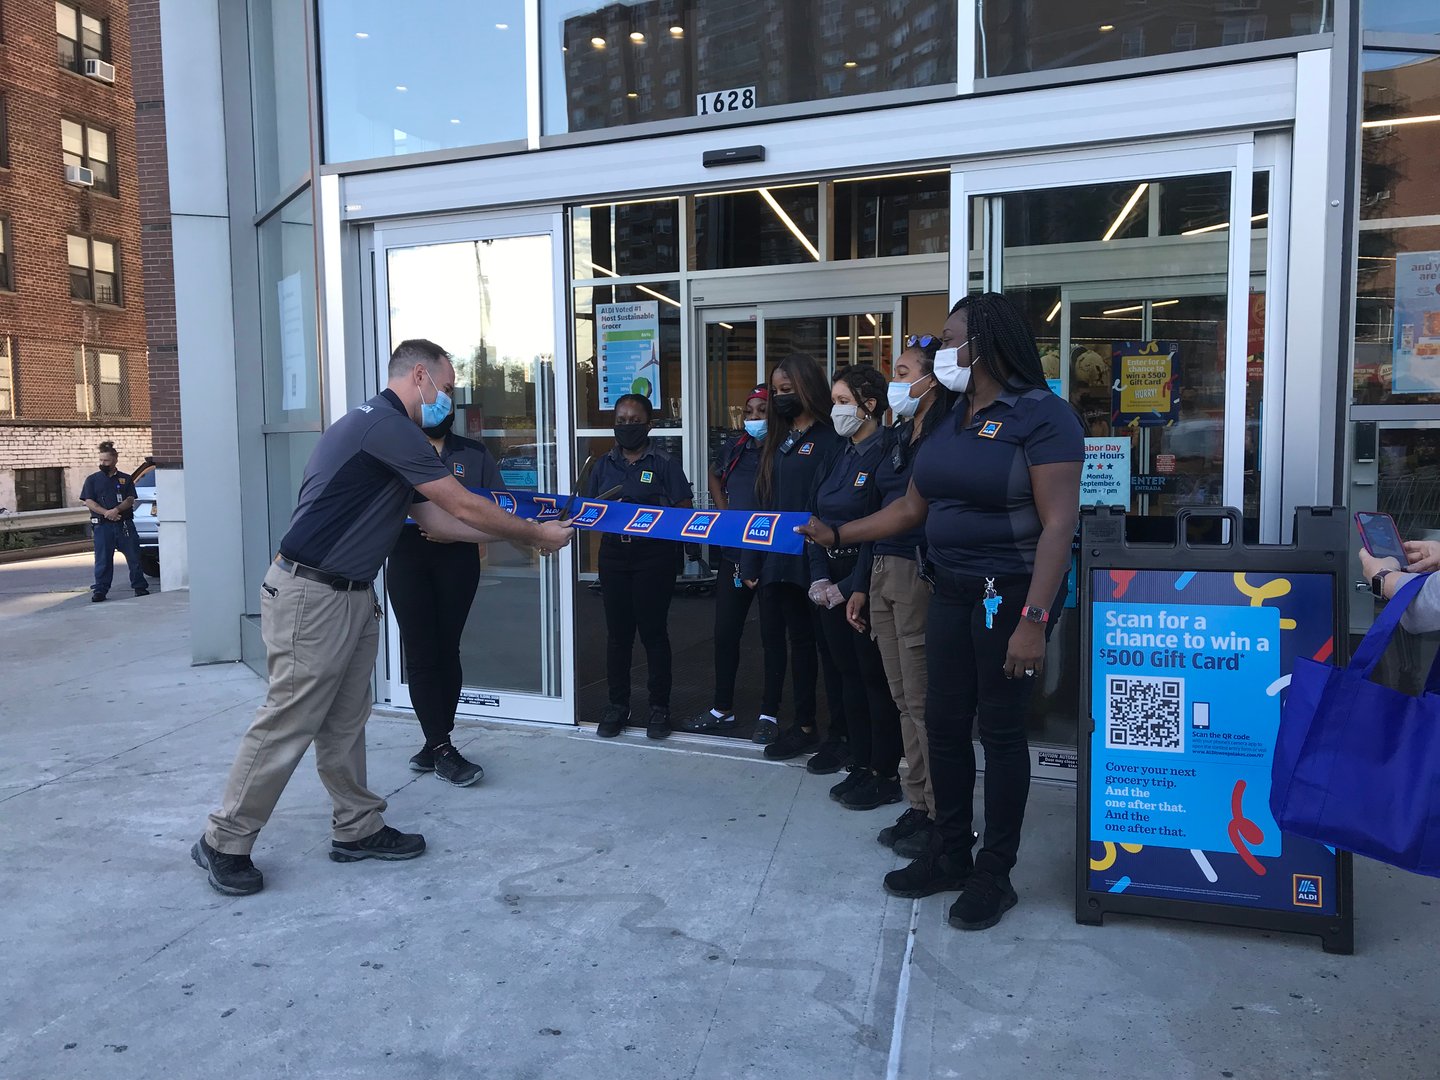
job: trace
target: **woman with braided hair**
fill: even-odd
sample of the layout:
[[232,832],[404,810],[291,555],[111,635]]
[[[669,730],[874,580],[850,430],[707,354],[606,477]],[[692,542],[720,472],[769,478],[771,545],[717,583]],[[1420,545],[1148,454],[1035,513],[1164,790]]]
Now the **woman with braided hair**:
[[[948,916],[952,925],[972,931],[991,927],[1018,901],[1009,876],[1016,862],[1029,787],[1030,764],[1025,724],[1035,676],[1042,671],[1052,610],[1059,608],[1078,514],[1084,431],[1072,407],[1049,390],[1033,335],[1015,306],[997,293],[962,298],[951,311],[934,364],[935,379],[962,397],[918,452],[909,492],[877,513],[834,530],[816,519],[799,530],[818,543],[837,547],[885,538],[925,524],[927,565],[934,587],[926,628],[928,757],[937,814],[930,851],[885,878],[885,888],[895,896],[916,897],[960,890]],[[985,756],[984,833],[979,853],[972,856],[973,789],[977,772],[971,732],[976,719]]]

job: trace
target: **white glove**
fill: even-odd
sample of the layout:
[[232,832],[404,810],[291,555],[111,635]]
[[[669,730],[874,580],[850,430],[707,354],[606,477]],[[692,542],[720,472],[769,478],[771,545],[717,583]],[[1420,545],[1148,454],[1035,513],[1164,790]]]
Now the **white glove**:
[[825,581],[826,589],[824,596],[824,606],[828,609],[832,609],[838,606],[845,604],[846,600],[840,589],[835,584]]
[[808,594],[810,601],[817,606],[827,606],[828,590],[835,588],[829,579],[820,579],[811,584]]

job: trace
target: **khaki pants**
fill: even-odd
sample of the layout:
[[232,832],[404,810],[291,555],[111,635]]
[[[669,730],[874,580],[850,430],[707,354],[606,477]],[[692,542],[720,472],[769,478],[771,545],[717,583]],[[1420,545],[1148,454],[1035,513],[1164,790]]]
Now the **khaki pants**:
[[919,578],[917,561],[896,556],[875,556],[873,563],[868,602],[872,635],[879,646],[891,695],[900,715],[901,732],[908,771],[901,784],[911,807],[935,816],[934,794],[928,764],[925,710],[928,683],[925,642],[930,593],[928,585]]
[[313,741],[317,771],[333,800],[332,836],[339,841],[360,841],[383,827],[384,800],[366,788],[365,726],[372,703],[371,678],[377,653],[378,627],[374,594],[371,590],[337,591],[324,584],[293,576],[273,562],[265,577],[261,599],[261,633],[266,646],[269,685],[266,699],[243,738],[226,786],[221,809],[210,815],[206,841],[219,852],[248,855],[292,774]]

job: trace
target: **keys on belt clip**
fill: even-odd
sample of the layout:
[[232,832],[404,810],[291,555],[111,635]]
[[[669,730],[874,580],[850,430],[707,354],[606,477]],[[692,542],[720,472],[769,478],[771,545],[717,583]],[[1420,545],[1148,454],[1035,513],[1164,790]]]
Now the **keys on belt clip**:
[[992,576],[985,579],[985,590],[983,600],[983,604],[986,612],[985,619],[987,629],[994,629],[994,618],[1003,602],[1003,596],[996,591],[995,580]]

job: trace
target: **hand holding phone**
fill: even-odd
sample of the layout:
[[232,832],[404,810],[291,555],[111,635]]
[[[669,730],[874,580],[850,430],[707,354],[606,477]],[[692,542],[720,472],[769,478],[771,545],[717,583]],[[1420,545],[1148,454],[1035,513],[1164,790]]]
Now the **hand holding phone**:
[[1367,552],[1377,559],[1394,559],[1400,567],[1408,566],[1409,559],[1393,518],[1389,514],[1369,512],[1359,512],[1354,515],[1358,531]]

